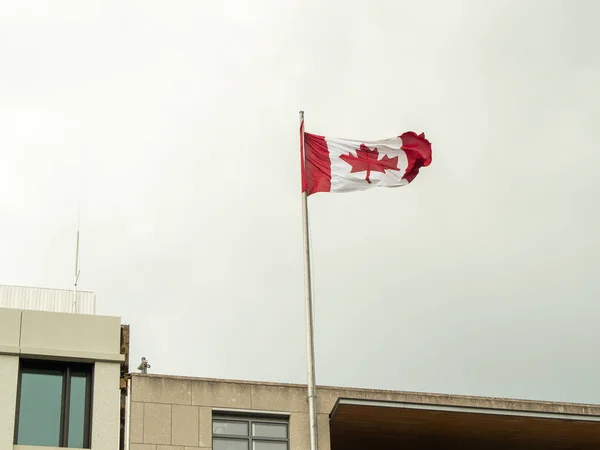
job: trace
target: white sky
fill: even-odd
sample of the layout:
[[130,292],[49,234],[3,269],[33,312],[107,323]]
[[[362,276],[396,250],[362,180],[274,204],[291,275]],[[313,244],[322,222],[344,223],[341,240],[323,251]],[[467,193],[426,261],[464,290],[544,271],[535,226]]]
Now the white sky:
[[322,0],[188,1],[77,1],[19,2],[0,2],[0,283],[65,288],[71,286],[77,204],[81,207],[81,289],[96,291],[99,313],[119,316],[132,327],[132,370],[145,355],[157,373],[293,382],[305,382],[305,345],[298,153],[298,110],[305,109],[308,132],[353,139],[383,139],[408,130],[424,131],[433,144],[434,161],[409,187],[344,194],[320,194],[310,198],[315,278],[317,381],[322,384],[599,403],[600,281],[599,271],[600,59],[599,3],[593,0],[481,1]]

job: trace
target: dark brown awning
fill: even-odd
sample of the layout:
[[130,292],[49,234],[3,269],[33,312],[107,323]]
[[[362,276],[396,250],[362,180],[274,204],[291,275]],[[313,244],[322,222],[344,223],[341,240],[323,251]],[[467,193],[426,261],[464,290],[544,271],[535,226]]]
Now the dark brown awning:
[[459,449],[463,450],[476,449],[488,450],[503,449],[525,449],[529,450],[546,449],[575,449],[579,450],[600,449],[600,416],[518,411],[423,404],[347,399],[339,399],[330,416],[331,450],[375,449]]

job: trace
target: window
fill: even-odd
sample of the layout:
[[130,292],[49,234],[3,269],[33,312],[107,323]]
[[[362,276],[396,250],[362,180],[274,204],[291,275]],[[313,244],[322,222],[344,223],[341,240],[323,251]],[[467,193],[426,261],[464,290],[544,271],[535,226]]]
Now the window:
[[90,448],[90,443],[92,364],[75,364],[55,362],[21,360],[20,366],[15,433],[15,444],[22,445],[47,446],[77,448]]
[[213,419],[213,450],[289,450],[289,435],[287,419],[269,418],[247,418],[243,416],[215,416]]

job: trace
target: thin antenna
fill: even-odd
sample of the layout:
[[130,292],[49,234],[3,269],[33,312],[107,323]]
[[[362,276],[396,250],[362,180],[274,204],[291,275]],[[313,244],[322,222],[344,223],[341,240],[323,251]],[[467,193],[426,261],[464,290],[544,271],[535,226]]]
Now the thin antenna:
[[76,312],[77,294],[78,281],[80,273],[79,264],[79,240],[80,236],[79,225],[79,205],[78,203],[77,214],[77,223],[76,238],[75,261],[74,286],[73,284],[73,303],[72,308],[74,313]]
[[77,214],[76,235],[75,258],[73,293],[72,312],[77,313],[77,299],[78,282],[80,274],[79,261],[80,228],[80,215],[81,193],[81,164],[82,148],[80,147],[77,152],[75,164],[76,186],[76,193]]

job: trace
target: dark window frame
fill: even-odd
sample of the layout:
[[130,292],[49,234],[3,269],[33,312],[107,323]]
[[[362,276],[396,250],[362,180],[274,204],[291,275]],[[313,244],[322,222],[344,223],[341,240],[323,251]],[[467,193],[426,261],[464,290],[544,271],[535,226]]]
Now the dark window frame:
[[[212,416],[211,424],[212,444],[214,449],[214,440],[218,438],[244,441],[248,442],[248,449],[253,450],[253,441],[264,442],[270,442],[285,443],[288,450],[290,450],[290,435],[289,416],[284,416],[243,414],[239,413],[217,413]],[[213,431],[215,422],[231,422],[246,423],[248,426],[248,436],[224,434],[215,434]],[[286,438],[281,438],[253,435],[253,424],[277,424],[286,426]]]
[[94,363],[86,363],[62,361],[27,359],[20,359],[19,366],[14,437],[14,444],[19,446],[18,441],[22,383],[22,377],[23,373],[48,374],[60,374],[62,378],[61,409],[60,420],[60,430],[59,447],[64,448],[68,448],[68,436],[71,382],[72,376],[85,376],[86,380],[85,406],[83,448],[91,448],[92,399]]

